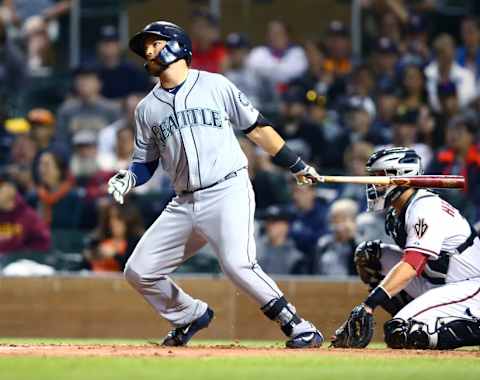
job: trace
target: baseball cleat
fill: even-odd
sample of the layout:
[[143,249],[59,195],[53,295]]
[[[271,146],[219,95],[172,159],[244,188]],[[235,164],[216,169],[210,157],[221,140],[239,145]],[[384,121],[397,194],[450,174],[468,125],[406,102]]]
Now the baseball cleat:
[[189,341],[198,331],[207,327],[210,323],[214,316],[213,309],[207,308],[206,312],[201,316],[192,322],[188,324],[181,327],[176,328],[170,331],[162,343],[162,346],[185,346]]
[[317,348],[321,346],[324,340],[322,334],[318,330],[311,332],[306,332],[296,335],[298,336],[293,337],[286,342],[286,347],[289,348],[299,349],[310,348]]

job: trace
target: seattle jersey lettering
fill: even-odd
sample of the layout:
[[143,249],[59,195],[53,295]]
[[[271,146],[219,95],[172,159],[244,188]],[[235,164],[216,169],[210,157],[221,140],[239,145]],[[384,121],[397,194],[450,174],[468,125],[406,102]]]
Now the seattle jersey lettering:
[[165,145],[166,141],[173,133],[176,130],[188,127],[200,126],[215,127],[219,128],[222,127],[222,121],[220,112],[206,108],[191,108],[185,110],[170,114],[157,127],[156,125],[152,127],[152,131],[162,145]]

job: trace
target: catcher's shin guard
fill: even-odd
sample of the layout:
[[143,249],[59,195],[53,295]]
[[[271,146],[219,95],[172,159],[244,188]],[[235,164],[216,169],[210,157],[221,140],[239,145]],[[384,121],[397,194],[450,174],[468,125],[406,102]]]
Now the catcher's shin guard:
[[441,324],[433,336],[436,349],[453,349],[466,346],[473,346],[480,345],[480,320],[462,319],[456,319],[447,323]]
[[466,346],[473,346],[480,345],[480,320],[476,319],[456,318],[449,318],[450,322],[445,322],[439,317],[436,328],[434,332],[429,332],[426,323],[413,320],[406,321],[396,318],[386,322],[384,326],[385,336],[385,341],[390,348],[440,349],[453,349]]

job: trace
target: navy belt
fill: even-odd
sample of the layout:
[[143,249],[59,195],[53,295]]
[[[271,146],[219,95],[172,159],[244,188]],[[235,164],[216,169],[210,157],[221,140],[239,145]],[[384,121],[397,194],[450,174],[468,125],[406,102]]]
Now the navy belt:
[[179,195],[191,194],[195,192],[208,189],[213,187],[225,181],[238,176],[238,173],[242,170],[246,169],[246,166],[243,167],[237,170],[231,172],[224,177],[210,185],[190,191],[182,191]]

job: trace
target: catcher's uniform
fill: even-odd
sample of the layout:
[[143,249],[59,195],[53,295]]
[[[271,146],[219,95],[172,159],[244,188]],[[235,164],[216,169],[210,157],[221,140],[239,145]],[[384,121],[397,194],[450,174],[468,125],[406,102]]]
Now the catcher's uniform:
[[[425,323],[431,331],[435,330],[440,322],[450,319],[480,317],[480,240],[476,232],[458,210],[432,192],[418,189],[398,216],[392,209],[387,215],[386,224],[387,229],[403,252],[416,251],[428,256],[428,260],[421,275],[410,283],[406,290],[414,299],[396,314],[394,318],[400,318],[406,321],[412,319]],[[392,249],[384,249],[381,260],[383,274],[387,273],[402,257]]]

